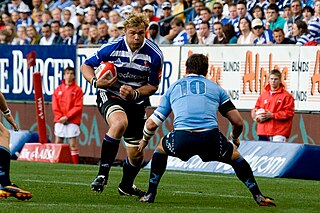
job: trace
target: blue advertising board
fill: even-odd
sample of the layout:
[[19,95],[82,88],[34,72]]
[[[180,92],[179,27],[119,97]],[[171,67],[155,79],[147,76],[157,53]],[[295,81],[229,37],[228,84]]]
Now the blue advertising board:
[[[40,72],[42,77],[42,85],[45,101],[50,101],[55,88],[59,85],[62,78],[63,69],[69,66],[74,67],[76,66],[76,46],[70,45],[54,45],[50,46],[32,45],[0,45],[0,89],[7,100],[28,101],[34,101],[33,82],[33,72]],[[26,55],[32,51],[36,51],[36,65],[28,69]]]
[[[239,151],[243,157],[247,160],[251,167],[255,176],[274,177],[290,178],[309,179],[320,180],[320,147],[315,145],[311,145],[291,143],[268,142],[254,141],[242,141]],[[172,170],[192,171],[209,172],[229,174],[233,174],[234,172],[233,168],[227,164],[214,161],[215,162],[203,162],[197,155],[184,162],[177,158],[173,157],[168,157],[167,169]],[[150,161],[146,168],[150,168]]]

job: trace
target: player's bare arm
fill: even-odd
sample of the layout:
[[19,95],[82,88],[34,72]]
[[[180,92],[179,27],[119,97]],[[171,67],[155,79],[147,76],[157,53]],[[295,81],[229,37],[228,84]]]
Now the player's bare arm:
[[141,96],[149,96],[153,94],[157,91],[158,88],[159,87],[148,84],[137,89],[133,89],[131,86],[127,85],[121,85],[119,93],[120,93],[120,97],[127,100],[134,100],[140,97]]

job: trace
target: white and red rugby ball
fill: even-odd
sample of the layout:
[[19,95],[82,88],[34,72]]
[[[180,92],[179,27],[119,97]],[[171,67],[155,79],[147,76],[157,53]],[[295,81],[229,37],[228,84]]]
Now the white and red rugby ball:
[[99,79],[106,73],[107,73],[107,75],[106,77],[108,80],[112,78],[117,75],[116,67],[113,63],[107,62],[101,62],[101,64],[96,68],[95,73],[96,78]]
[[255,120],[258,122],[260,122],[260,121],[262,117],[262,113],[263,115],[266,111],[262,108],[261,108],[257,110],[255,114],[256,114]]

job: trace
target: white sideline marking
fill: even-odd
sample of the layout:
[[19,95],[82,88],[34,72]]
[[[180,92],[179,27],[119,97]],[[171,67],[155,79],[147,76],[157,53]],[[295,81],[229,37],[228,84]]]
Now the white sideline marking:
[[193,195],[208,196],[220,197],[233,198],[238,198],[249,199],[253,199],[249,196],[245,196],[233,195],[224,195],[212,193],[202,193],[196,192],[180,191],[173,191],[173,193],[182,194],[189,194]]
[[31,182],[42,183],[57,184],[73,185],[76,185],[89,186],[89,183],[84,184],[86,183],[71,182],[67,182],[55,181],[49,181],[37,180],[27,179],[22,181]]

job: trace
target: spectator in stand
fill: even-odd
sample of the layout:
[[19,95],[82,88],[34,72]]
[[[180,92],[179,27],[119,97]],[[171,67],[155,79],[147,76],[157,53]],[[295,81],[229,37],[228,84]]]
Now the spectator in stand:
[[253,34],[256,36],[253,43],[256,44],[271,44],[273,40],[272,31],[268,29],[265,29],[261,20],[259,19],[254,19],[251,24],[253,30]]
[[16,27],[12,24],[7,24],[5,28],[6,32],[7,30],[8,38],[8,44],[11,44],[15,42],[14,40],[16,37]]
[[82,34],[82,33],[81,29],[83,24],[85,21],[84,11],[83,9],[78,7],[77,9],[76,7],[76,20],[77,26],[75,30],[75,32],[77,40],[77,45],[78,43],[78,42]]
[[76,84],[75,79],[75,71],[73,67],[68,67],[64,69],[63,75],[63,79],[61,83],[54,91],[52,98],[52,109],[54,116],[54,128],[55,142],[56,144],[63,143],[64,139],[69,139],[72,160],[74,164],[79,164],[79,145],[77,139],[80,134],[80,125],[82,116],[83,104],[83,93],[81,88]]
[[60,35],[60,28],[61,26],[59,21],[55,20],[51,23],[51,29],[52,31],[55,35],[53,42],[53,44],[63,44],[63,40],[61,36]]
[[109,26],[108,33],[110,35],[110,39],[109,37],[108,43],[112,42],[119,38],[121,35],[120,36],[120,31],[118,29],[116,25],[113,24]]
[[66,35],[66,31],[64,26],[60,26],[59,33],[62,40],[62,44],[63,42],[66,38],[67,36]]
[[308,25],[310,21],[315,18],[314,15],[314,10],[313,8],[309,6],[305,6],[302,11],[303,19],[303,21],[307,23]]
[[295,42],[294,42],[288,38],[286,38],[284,33],[283,29],[278,27],[273,30],[273,36],[274,40],[273,43],[276,44],[295,44]]
[[149,22],[156,21],[154,22],[158,22],[160,19],[160,18],[155,16],[154,13],[154,7],[152,5],[148,4],[143,7],[143,12],[145,15],[149,20]]
[[133,13],[138,14],[139,13],[143,13],[142,7],[137,6],[133,8]]
[[[269,77],[269,84],[265,87],[265,91],[260,95],[254,107],[251,111],[251,116],[253,120],[257,121],[257,133],[260,141],[264,141],[285,142],[287,138],[289,138],[291,132],[293,116],[294,116],[294,100],[292,95],[286,90],[284,86],[281,82],[282,78],[280,71],[275,69],[270,72]],[[256,118],[256,112],[260,109],[264,109],[265,111],[262,116],[258,121]]]
[[42,4],[42,0],[32,0],[32,5],[33,7],[31,15],[31,18],[36,22],[35,16],[36,18],[36,13],[40,11],[43,12],[45,9],[44,5]]
[[215,22],[214,25],[214,32],[216,36],[213,43],[216,44],[227,44],[228,42],[228,41],[223,31],[223,24],[220,22]]
[[303,45],[308,42],[310,41],[314,41],[315,40],[313,36],[309,33],[308,26],[305,22],[301,20],[297,20],[292,26],[292,34],[294,37],[296,41],[296,45]]
[[40,43],[38,44],[43,45],[52,45],[55,35],[56,34],[52,33],[51,28],[49,24],[44,24],[41,29],[42,34],[42,38],[40,39]]
[[116,24],[118,31],[119,29],[120,35],[120,36],[124,36],[125,35],[124,26],[124,22],[122,21],[121,21]]
[[292,33],[292,26],[294,22],[298,20],[302,20],[303,19],[302,12],[301,4],[300,0],[293,0],[290,7],[291,8],[292,16],[286,22],[284,26],[285,37],[289,38],[294,41],[294,39]]
[[35,44],[39,44],[40,42],[40,35],[36,29],[33,25],[29,26],[27,28],[27,36],[31,39],[30,44],[35,45]]
[[214,19],[213,18],[213,23],[217,22],[221,22],[223,25],[229,23],[229,18],[225,17],[223,14],[223,5],[219,2],[215,2],[213,5],[213,12],[212,12]]
[[187,33],[189,38],[188,40],[188,44],[198,44],[199,42],[198,35],[197,37],[197,32],[195,26],[196,25],[192,22],[188,22],[185,27],[186,33]]
[[119,12],[115,10],[111,10],[113,11],[110,11],[109,16],[109,24],[115,24],[115,25],[122,20]]
[[[269,4],[269,0],[257,0],[256,5],[257,5],[261,7],[263,12],[266,12],[266,8],[268,7],[270,3]],[[273,3],[275,3],[275,0],[273,0]]]
[[25,45],[29,44],[31,40],[30,39],[27,35],[26,28],[25,26],[19,26],[17,30],[17,38],[16,45]]
[[237,44],[253,44],[254,40],[256,36],[252,33],[251,22],[250,20],[245,17],[241,17],[239,21],[239,25],[240,35],[238,39]]
[[164,37],[159,34],[159,26],[157,22],[150,22],[149,25],[148,30],[148,34],[147,38],[159,45],[160,44],[170,44],[170,42]]
[[34,22],[30,16],[31,11],[28,6],[24,7],[19,7],[19,9],[18,10],[20,19],[16,22],[16,27],[18,28],[20,26],[28,26],[33,25]]
[[69,22],[64,25],[64,26],[66,38],[63,40],[63,44],[70,45],[75,45],[77,40],[76,35],[74,33],[74,27],[72,23]]
[[314,17],[310,22],[309,20],[308,29],[310,33],[315,39],[319,44],[320,42],[320,0],[316,0],[314,4],[315,5],[314,8],[315,14],[314,12]]
[[210,31],[210,26],[208,22],[207,21],[203,21],[201,24],[200,22],[198,34],[199,44],[201,44],[212,45],[216,36],[216,35],[211,32]]
[[109,5],[105,2],[107,1],[101,0],[95,0],[93,1],[95,6],[97,10],[97,11],[101,11],[105,9],[109,9]]
[[0,30],[0,44],[8,44],[8,38],[9,40],[8,36],[8,32],[5,30]]
[[97,26],[93,25],[91,25],[89,31],[88,39],[86,40],[84,44],[89,45],[93,45],[98,44],[98,40],[99,38]]
[[133,13],[133,7],[130,5],[128,5],[124,7],[123,8],[121,11],[121,15],[124,20],[130,15]]
[[253,19],[251,15],[248,11],[246,6],[246,2],[242,0],[241,0],[239,1],[238,1],[236,5],[237,9],[238,20],[239,19],[245,17],[249,20],[251,21]]
[[268,29],[272,31],[276,28],[280,28],[283,29],[285,24],[286,20],[279,15],[279,9],[277,5],[275,4],[270,4],[267,8],[267,17],[266,22],[267,20],[265,27],[266,25],[266,29]]
[[260,19],[265,26],[266,23],[265,13],[262,7],[258,5],[256,5],[252,10],[252,15],[253,19]]
[[10,24],[8,23],[14,24],[16,23],[13,23],[12,19],[9,13],[5,12],[4,11],[1,15],[2,20],[4,24],[5,25]]
[[88,39],[89,34],[90,24],[86,22],[84,22],[81,26],[81,35],[78,40],[77,44],[84,44],[87,39]]
[[[163,36],[164,36],[168,35],[171,29],[171,27],[170,23],[173,18],[171,18],[164,21],[162,21],[158,24],[160,24],[160,35]],[[161,20],[167,18],[171,16],[171,4],[168,2],[164,2],[161,7],[162,7],[162,12],[163,16],[161,16]]]
[[201,18],[202,19],[198,20],[198,22],[193,22],[195,23],[197,32],[199,31],[200,23],[204,21],[209,23],[209,28],[212,33],[213,31],[213,19],[210,9],[207,7],[205,7],[200,10],[200,16]]
[[90,9],[87,13],[85,17],[86,22],[87,22],[91,25],[97,25],[98,21],[97,20],[96,12],[94,10]]
[[14,24],[16,24],[20,18],[19,12],[18,11],[14,11],[11,13],[11,17]]
[[64,8],[64,11],[63,9],[61,17],[62,25],[64,25],[69,22],[70,22],[71,18],[71,8],[67,7],[68,8]]
[[204,3],[200,0],[194,0],[196,1],[191,1],[195,3],[193,3],[194,7],[189,13],[187,16],[186,21],[187,23],[193,21],[194,23],[198,23],[200,19],[200,10],[204,7]]
[[230,4],[228,8],[229,14],[229,23],[233,26],[236,33],[237,35],[239,31],[238,22],[237,8],[235,3],[231,3],[233,4]]
[[237,38],[236,33],[232,24],[230,23],[223,26],[223,31],[228,42],[228,44],[237,44],[238,36]]
[[[52,20],[52,16],[50,11],[46,10],[45,10],[42,15],[42,20],[43,24],[51,24]],[[39,30],[38,32],[40,32]]]
[[60,21],[60,23],[63,27],[64,26],[63,22],[61,18],[61,16],[62,10],[59,8],[55,8],[55,9],[51,11],[53,21],[54,20]]
[[99,39],[98,40],[98,44],[104,44],[108,43],[108,41],[110,37],[110,35],[108,33],[108,27],[106,23],[107,22],[101,21],[98,24],[97,28],[98,28]]
[[184,27],[184,22],[179,17],[175,17],[171,22],[171,28],[172,28],[167,36],[164,37],[169,41],[172,41],[172,44],[175,45],[180,45],[187,44],[188,42],[188,35],[185,30]]
[[43,13],[42,11],[37,11],[35,14],[35,21],[33,25],[34,25],[38,33],[39,32],[40,32],[42,25],[44,24],[42,19]]
[[[281,17],[283,17],[286,21],[290,19],[289,18],[293,17],[292,16],[291,8],[289,4],[287,5],[285,5],[283,9],[283,14],[282,12]],[[280,7],[279,10],[280,12]]]

